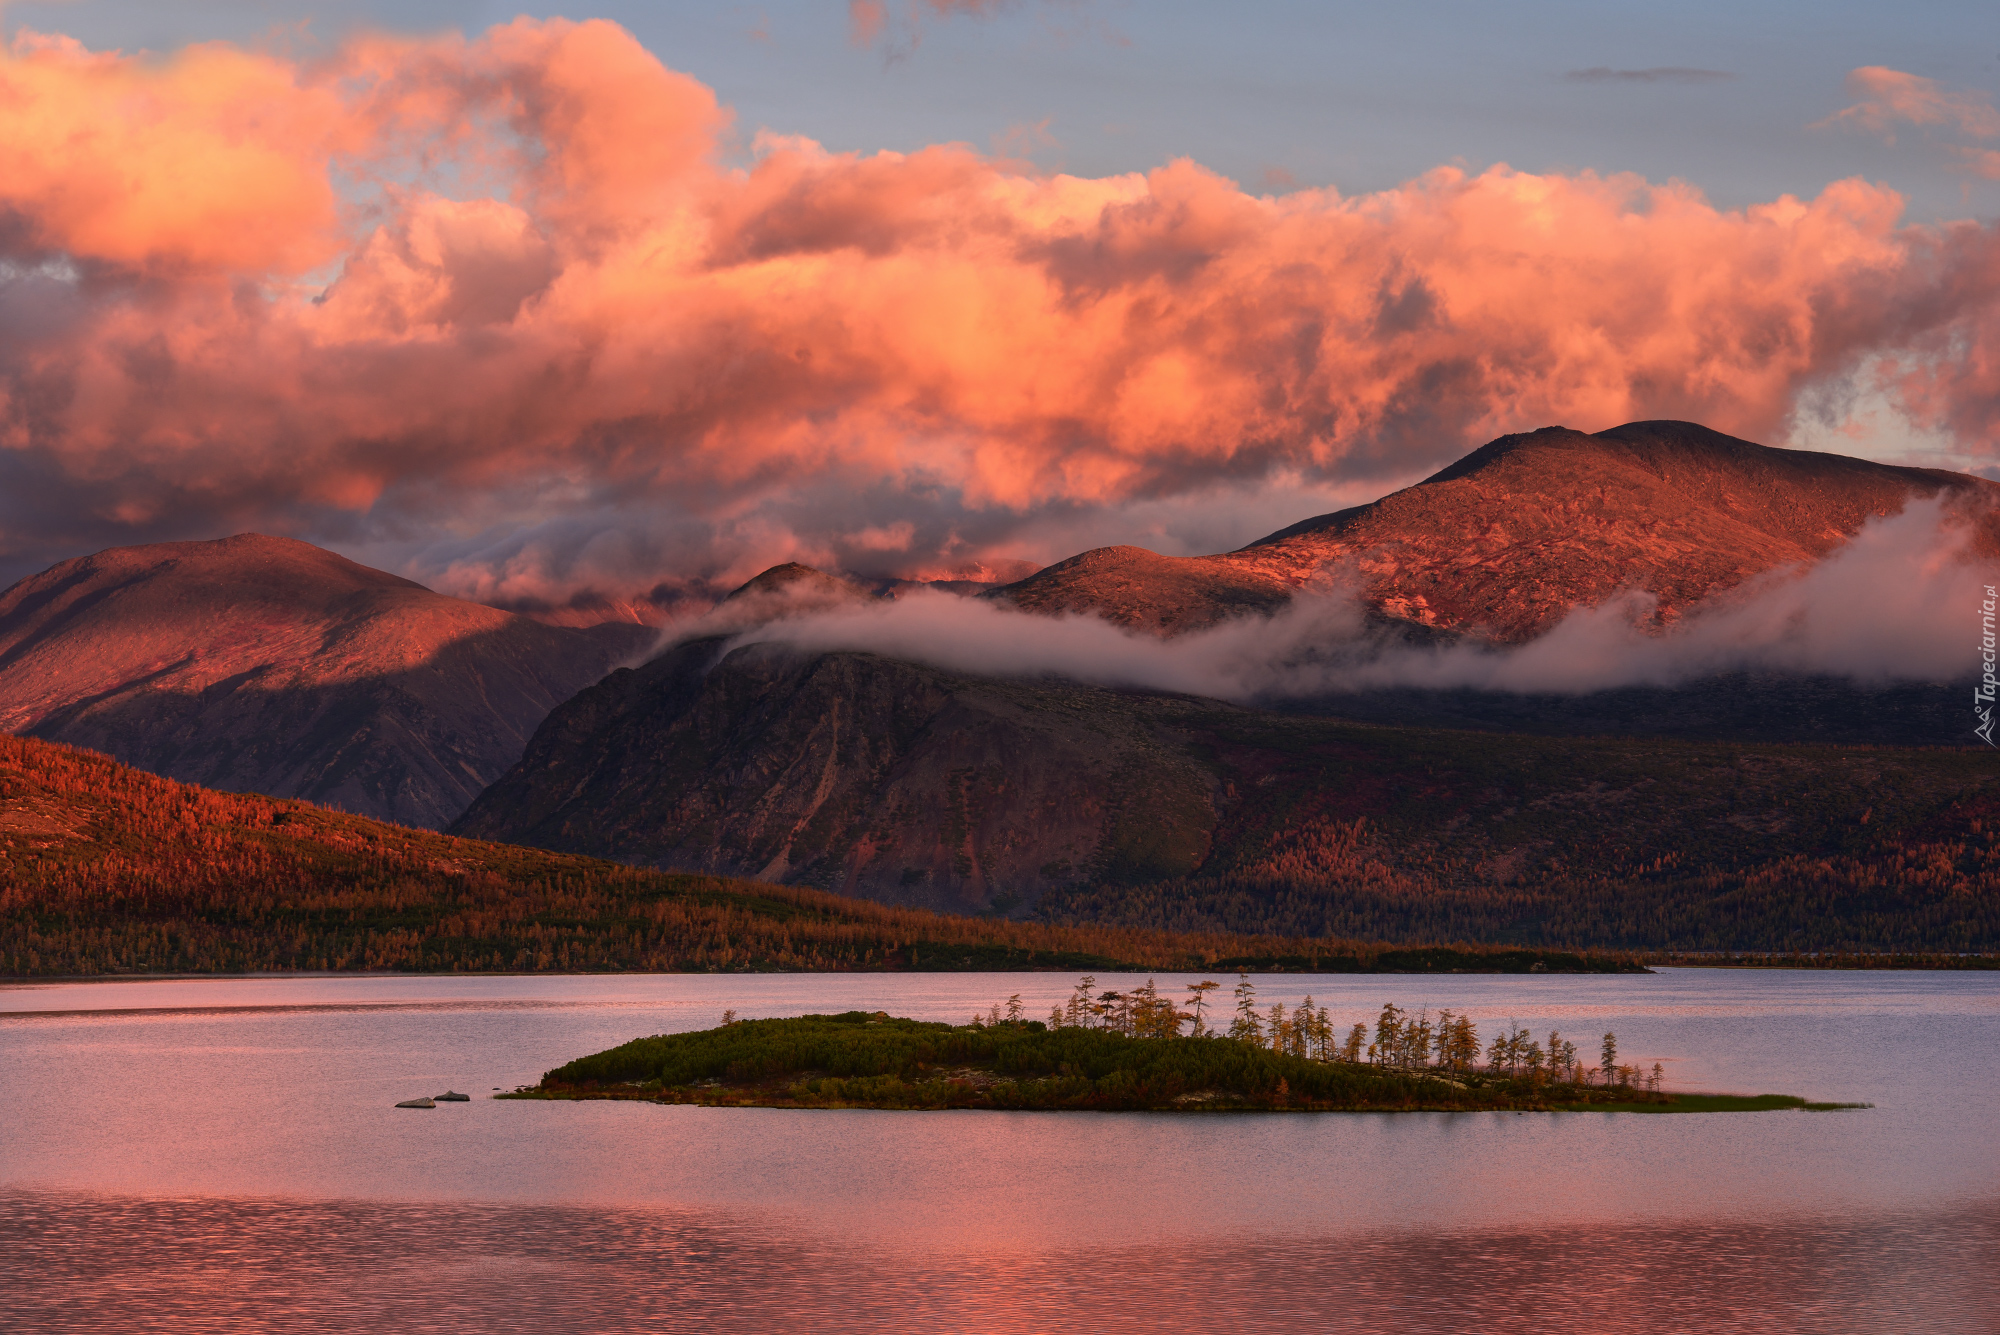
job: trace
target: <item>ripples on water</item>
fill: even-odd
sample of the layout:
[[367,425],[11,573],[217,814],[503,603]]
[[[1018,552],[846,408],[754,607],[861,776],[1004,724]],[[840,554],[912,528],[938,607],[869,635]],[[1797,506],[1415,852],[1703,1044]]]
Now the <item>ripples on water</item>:
[[[862,1007],[953,1021],[1016,989],[1042,1014],[1073,981],[1044,975],[271,980],[0,988],[0,1329],[31,1331],[889,1331],[2000,1332],[1999,979],[1973,976],[1675,973],[1646,978],[1259,978],[1266,1001],[1312,993],[1350,1021],[1381,1004],[1468,1007],[1488,1032],[1510,1019],[1589,1036],[1615,1027],[1628,1054],[1665,1060],[1680,1085],[1875,1100],[1871,1113],[1671,1117],[1454,1115],[1270,1116],[850,1113],[499,1103],[478,1096],[624,1038],[711,1025],[726,1006],[752,1017]],[[453,1085],[476,1100],[414,1114],[388,1104]]]
[[135,1198],[29,1192],[0,1198],[0,1269],[12,1328],[83,1331],[368,1331],[915,1330],[938,1331],[1172,1330],[1478,1332],[1552,1331],[1981,1332],[1995,1330],[1993,1278],[2000,1270],[2000,1212],[1976,1209],[1928,1216],[1479,1233],[1423,1232],[1093,1248],[1086,1225],[1073,1246],[1054,1251],[916,1254],[800,1239],[685,1211],[592,1208]]

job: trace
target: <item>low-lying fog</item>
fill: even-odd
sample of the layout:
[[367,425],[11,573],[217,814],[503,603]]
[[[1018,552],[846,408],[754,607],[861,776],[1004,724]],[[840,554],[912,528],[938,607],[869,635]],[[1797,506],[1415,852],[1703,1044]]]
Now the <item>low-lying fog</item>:
[[[1738,670],[1840,676],[1868,683],[1957,680],[1978,671],[1985,586],[2000,582],[2000,567],[1970,557],[1970,531],[1932,502],[1866,524],[1853,539],[1820,563],[1772,571],[1696,606],[1665,631],[1649,627],[1654,599],[1637,590],[1574,612],[1548,633],[1522,646],[1496,647],[1468,638],[1436,646],[1414,646],[1368,625],[1356,585],[1333,578],[1304,590],[1277,615],[1244,617],[1170,638],[1125,629],[1093,615],[1033,615],[987,600],[924,590],[899,598],[804,610],[734,632],[729,646],[777,641],[810,651],[861,650],[981,675],[1059,676],[1098,684],[1149,688],[1249,702],[1393,687],[1580,693],[1625,686],[1670,686]],[[674,632],[676,641],[740,627],[747,609],[725,607]]]

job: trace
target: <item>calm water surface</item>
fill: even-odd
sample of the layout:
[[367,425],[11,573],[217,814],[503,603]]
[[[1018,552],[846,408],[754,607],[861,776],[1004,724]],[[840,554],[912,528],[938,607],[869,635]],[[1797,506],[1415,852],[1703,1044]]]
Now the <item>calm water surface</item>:
[[[729,1007],[748,1017],[863,1008],[957,1022],[1016,990],[1042,1015],[1075,981],[1051,975],[263,979],[0,987],[0,1327],[39,1330],[743,1330],[2000,1331],[2000,977],[1678,970],[1631,978],[1262,977],[1260,1001],[1318,999],[1343,1023],[1370,1018],[1381,1003],[1469,1009],[1487,1035],[1510,1020],[1563,1031],[1588,1052],[1612,1028],[1625,1058],[1664,1064],[1670,1086],[1875,1102],[1868,1112],[1668,1117],[1481,1114],[1219,1116],[782,1111],[495,1102],[490,1097],[571,1058],[643,1034],[709,1027]],[[425,1113],[389,1106],[449,1086],[477,1097]]]

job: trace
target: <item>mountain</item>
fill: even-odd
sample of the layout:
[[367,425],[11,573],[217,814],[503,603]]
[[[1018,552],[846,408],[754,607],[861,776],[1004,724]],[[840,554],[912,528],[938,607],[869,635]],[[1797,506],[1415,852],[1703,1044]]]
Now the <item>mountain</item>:
[[953,912],[1007,910],[1112,855],[1124,866],[1168,876],[1200,865],[1214,819],[1212,777],[1115,693],[1083,687],[970,678],[871,654],[798,655],[771,644],[722,653],[724,640],[684,644],[637,670],[620,670],[553,713],[518,765],[474,802],[452,831],[645,864],[818,885],[847,894]]
[[779,881],[938,910],[1301,936],[1690,950],[1992,949],[2000,943],[2000,774],[1973,750],[1817,747],[1627,738],[1567,738],[1376,726],[1059,682],[990,680],[862,653],[814,653],[712,640],[682,645],[642,668],[618,671],[551,715],[519,764],[474,803],[452,832],[652,866]]
[[[1235,708],[1214,701],[1054,681],[986,678],[867,653],[794,650],[732,628],[608,677],[550,715],[523,755],[452,827],[456,832],[649,865],[776,880],[930,909],[1296,934],[1685,949],[1991,948],[2000,930],[1985,884],[1996,864],[1983,826],[1993,768],[1982,752],[1852,744],[1945,739],[1968,726],[1963,707],[1942,723],[1934,689],[1867,692],[1839,682],[1750,678],[1573,698],[1379,692],[1376,721]],[[2000,490],[1975,478],[1760,447],[1682,423],[1641,423],[1590,437],[1558,428],[1500,439],[1426,482],[1371,505],[1304,522],[1233,554],[1178,560],[1124,547],[1086,553],[1009,586],[1003,595],[1031,611],[1085,609],[1164,632],[1276,607],[1326,565],[1358,565],[1378,614],[1418,633],[1468,633],[1515,641],[1551,626],[1569,607],[1637,584],[1657,592],[1664,616],[1772,566],[1817,559],[1873,516],[1940,493],[1976,512]],[[763,582],[850,596],[791,567]],[[1950,873],[1912,880],[1903,869],[1938,856]]]
[[2000,552],[1999,485],[1964,474],[1885,465],[1838,455],[1765,447],[1682,421],[1635,422],[1592,435],[1557,427],[1499,438],[1431,477],[1374,503],[1302,521],[1229,554],[1175,559],[1132,547],[1097,548],[991,593],[1038,612],[1092,611],[1122,624],[1170,633],[1208,625],[1241,611],[1273,611],[1316,574],[1345,567],[1359,575],[1367,605],[1388,621],[1512,643],[1534,638],[1571,611],[1634,587],[1657,595],[1660,620],[1670,623],[1694,603],[1764,571],[1824,557],[1871,517],[1898,513],[1910,500],[1946,495],[1979,512],[1985,549]]
[[615,622],[582,629],[558,627],[446,596],[299,541],[248,534],[220,540],[117,548],[62,563],[0,592],[0,729],[97,749],[148,771],[215,787],[310,800],[412,825],[441,827],[516,759],[548,711],[656,641],[652,628]]

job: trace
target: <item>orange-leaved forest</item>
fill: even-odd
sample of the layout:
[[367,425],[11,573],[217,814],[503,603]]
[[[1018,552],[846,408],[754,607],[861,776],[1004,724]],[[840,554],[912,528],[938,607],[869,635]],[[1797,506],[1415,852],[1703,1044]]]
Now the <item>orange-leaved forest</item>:
[[1471,947],[1426,951],[1357,943],[1211,933],[1177,934],[1113,926],[1064,926],[938,915],[798,888],[646,869],[400,827],[299,802],[224,793],[148,775],[97,754],[25,738],[0,737],[0,974],[37,976],[108,973],[394,970],[453,971],[1015,969],[1129,966],[1166,968],[1315,961],[1328,968],[1608,969],[1633,966],[1613,958]]

